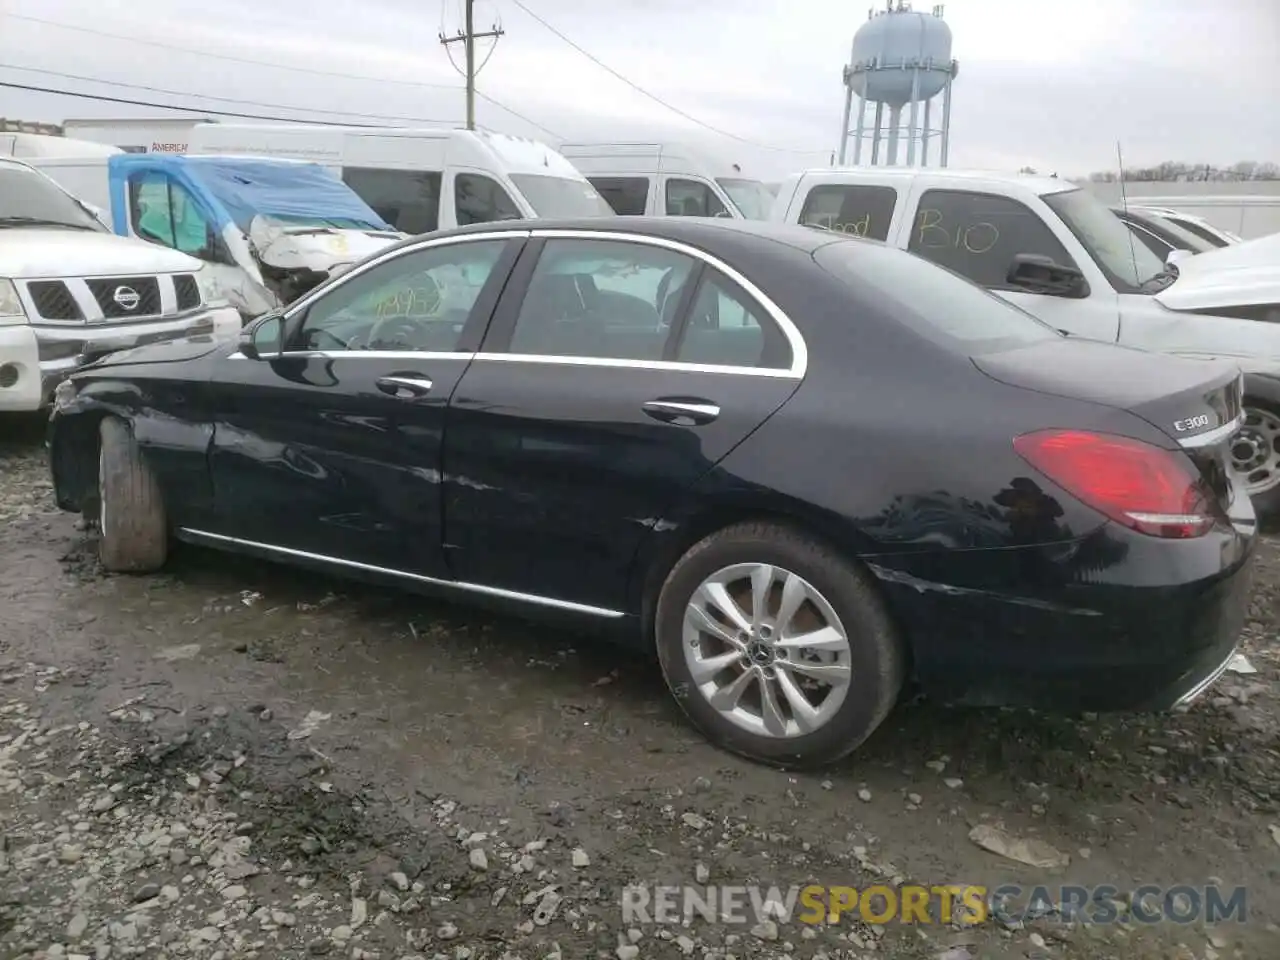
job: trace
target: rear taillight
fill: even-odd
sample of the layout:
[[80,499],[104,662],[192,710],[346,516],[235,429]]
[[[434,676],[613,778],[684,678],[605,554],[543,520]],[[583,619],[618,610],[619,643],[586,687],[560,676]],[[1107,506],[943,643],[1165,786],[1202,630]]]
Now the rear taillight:
[[1075,430],[1045,430],[1016,437],[1013,444],[1018,454],[1065,490],[1114,521],[1150,536],[1178,539],[1202,536],[1214,525],[1216,516],[1202,479],[1183,455],[1126,437]]

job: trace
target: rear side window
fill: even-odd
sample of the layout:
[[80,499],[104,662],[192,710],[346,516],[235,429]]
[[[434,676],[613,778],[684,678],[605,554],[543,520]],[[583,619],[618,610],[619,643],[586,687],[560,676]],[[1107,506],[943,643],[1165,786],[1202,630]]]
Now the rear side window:
[[800,224],[881,241],[887,240],[897,201],[897,191],[891,187],[863,185],[829,184],[813,187],[806,196],[800,215]]
[[456,218],[458,225],[517,219],[521,219],[523,215],[518,207],[501,185],[489,177],[476,174],[458,174],[455,180],[455,198]]
[[670,178],[666,181],[666,215],[671,216],[689,216],[706,217],[729,216],[728,211],[709,185],[705,183],[686,179]]
[[985,287],[999,289],[1008,287],[1007,277],[1015,255],[1024,254],[1047,256],[1063,266],[1076,266],[1065,248],[1039,216],[1021,202],[999,195],[967,191],[929,190],[921,198],[912,228],[908,249]]
[[588,179],[617,215],[632,216],[643,216],[646,211],[650,184],[648,178],[601,177]]
[[400,231],[415,235],[435,231],[439,226],[439,211],[442,174],[438,172],[394,170],[349,167],[342,170],[342,178],[346,184],[386,221]]
[[788,369],[793,361],[790,344],[777,326],[750,297],[728,278],[709,270],[702,279],[688,315],[675,357],[679,362],[749,368]]
[[887,301],[893,317],[928,339],[972,356],[1059,338],[1061,334],[1037,318],[947,269],[941,268],[920,257],[893,248],[839,241],[821,247],[813,254],[818,265],[859,292],[871,290]]

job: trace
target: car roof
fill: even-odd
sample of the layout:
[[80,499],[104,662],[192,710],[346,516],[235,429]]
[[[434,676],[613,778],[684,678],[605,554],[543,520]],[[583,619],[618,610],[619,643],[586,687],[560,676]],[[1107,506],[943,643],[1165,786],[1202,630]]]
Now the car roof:
[[[682,242],[700,247],[732,242],[734,238],[753,239],[779,243],[806,254],[830,243],[853,238],[806,226],[742,219],[687,217],[646,217],[616,216],[567,219],[535,219],[492,221],[438,231],[431,234],[433,238],[461,237],[470,234],[510,231],[549,230],[610,234],[627,234]],[[420,237],[401,242],[408,244]]]

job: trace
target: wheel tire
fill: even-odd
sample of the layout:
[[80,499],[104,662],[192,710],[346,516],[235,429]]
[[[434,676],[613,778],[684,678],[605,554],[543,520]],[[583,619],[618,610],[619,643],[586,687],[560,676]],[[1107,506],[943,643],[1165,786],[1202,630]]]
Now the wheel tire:
[[142,573],[157,570],[165,564],[168,550],[168,528],[160,490],[152,472],[143,458],[129,427],[119,418],[105,417],[100,425],[98,524],[100,529],[99,559],[108,571],[124,573]]
[[[867,573],[829,548],[792,529],[772,523],[746,523],[723,529],[691,547],[671,570],[660,591],[655,613],[655,642],[663,674],[676,701],[695,726],[713,743],[740,756],[785,769],[811,768],[831,764],[848,755],[866,740],[892,709],[903,686],[907,663],[904,649]],[[845,699],[825,725],[810,733],[784,738],[751,733],[728,720],[696,689],[683,649],[683,628],[686,608],[703,581],[722,568],[741,563],[770,563],[800,576],[822,594],[841,621],[849,640],[851,675]]]
[[[1268,490],[1259,494],[1250,496],[1255,512],[1260,522],[1272,524],[1280,519],[1280,483]],[[1280,409],[1275,404],[1249,397],[1245,397],[1242,404],[1246,411],[1255,409],[1272,417],[1280,417]]]

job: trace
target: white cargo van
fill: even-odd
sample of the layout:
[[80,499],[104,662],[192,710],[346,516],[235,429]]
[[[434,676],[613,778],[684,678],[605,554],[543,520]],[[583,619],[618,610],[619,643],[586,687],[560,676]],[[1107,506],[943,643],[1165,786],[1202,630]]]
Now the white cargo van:
[[460,225],[509,219],[613,216],[612,210],[591,184],[559,153],[539,141],[483,131],[441,128],[370,128],[333,126],[230,124],[197,124],[190,136],[188,155],[238,155],[309,160],[329,168],[385,220],[401,232],[419,234]]
[[618,214],[636,216],[695,216],[766,220],[774,197],[763,182],[744,177],[737,166],[717,162],[685,145],[677,143],[565,143],[560,150],[592,183]]
[[793,175],[781,187],[770,218],[877,240],[911,251],[977,283],[1069,334],[1156,351],[1202,358],[1231,358],[1245,371],[1245,426],[1232,447],[1233,463],[1262,515],[1280,515],[1280,360],[1280,325],[1264,321],[1272,304],[1280,304],[1280,263],[1255,241],[1199,255],[1175,266],[1161,262],[1098,197],[1068,181],[1054,178],[930,168],[848,167],[817,169]]

